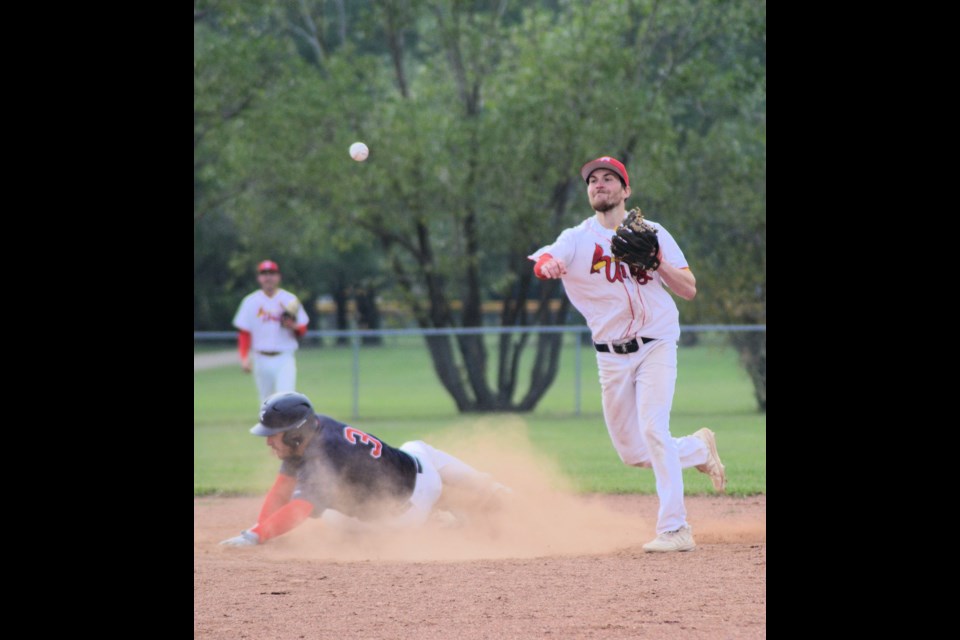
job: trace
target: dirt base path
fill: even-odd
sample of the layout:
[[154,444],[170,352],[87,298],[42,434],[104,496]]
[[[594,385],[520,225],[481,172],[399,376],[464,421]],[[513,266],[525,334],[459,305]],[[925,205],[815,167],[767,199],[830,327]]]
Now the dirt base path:
[[721,496],[687,497],[686,506],[698,548],[688,553],[648,554],[640,546],[653,537],[658,503],[655,496],[560,497],[517,506],[501,520],[450,527],[436,520],[415,535],[353,536],[331,532],[315,519],[268,544],[253,548],[226,548],[216,544],[255,522],[261,498],[195,498],[195,639],[289,639],[372,640],[402,638],[458,640],[487,639],[766,638],[766,497],[732,498]]

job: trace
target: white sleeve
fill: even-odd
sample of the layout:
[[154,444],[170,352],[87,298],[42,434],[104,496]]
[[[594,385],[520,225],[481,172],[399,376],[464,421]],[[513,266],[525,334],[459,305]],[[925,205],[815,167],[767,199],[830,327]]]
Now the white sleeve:
[[305,305],[301,302],[297,314],[297,325],[309,325],[309,318],[305,310]]
[[549,253],[556,259],[562,260],[565,264],[569,265],[572,261],[575,255],[575,250],[574,229],[566,229],[560,235],[554,243],[543,247],[528,256],[529,260],[536,261],[545,253]]
[[250,314],[249,312],[251,296],[247,295],[242,301],[233,319],[233,325],[238,329],[250,332],[252,329],[252,324],[250,321]]
[[675,267],[680,268],[688,268],[688,264],[682,251],[677,243],[670,233],[661,225],[657,224],[658,232],[658,241],[662,251],[664,260],[668,262]]

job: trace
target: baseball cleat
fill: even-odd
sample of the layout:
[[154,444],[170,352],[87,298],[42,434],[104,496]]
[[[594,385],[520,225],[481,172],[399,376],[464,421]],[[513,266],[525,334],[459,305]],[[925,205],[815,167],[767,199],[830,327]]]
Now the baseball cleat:
[[692,534],[692,529],[688,526],[686,526],[671,532],[667,532],[660,534],[652,541],[643,545],[644,552],[671,552],[676,551],[680,552],[693,550],[696,546]]
[[706,444],[708,448],[708,459],[706,463],[695,466],[697,470],[710,476],[713,483],[714,489],[718,492],[725,492],[726,477],[725,474],[725,468],[720,459],[717,451],[715,435],[709,428],[702,428],[696,432],[692,436],[698,438]]

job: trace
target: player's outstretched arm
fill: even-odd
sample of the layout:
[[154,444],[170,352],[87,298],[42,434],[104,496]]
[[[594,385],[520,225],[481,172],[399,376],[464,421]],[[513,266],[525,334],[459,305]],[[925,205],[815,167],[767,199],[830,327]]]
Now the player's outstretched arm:
[[238,350],[241,360],[241,366],[244,372],[249,373],[252,369],[249,356],[252,338],[250,332],[243,330],[239,330],[238,335]]
[[301,524],[312,512],[314,507],[311,503],[305,500],[295,499],[280,508],[267,519],[244,531],[238,536],[222,541],[220,545],[231,546],[254,546],[264,543],[268,540],[288,532]]
[[[298,515],[306,509],[301,505],[288,511],[283,516],[279,515],[280,511],[291,503],[291,497],[296,485],[296,478],[280,473],[264,500],[256,525],[244,531],[240,535],[220,542],[226,546],[254,546],[263,542],[267,539],[288,531],[298,525],[303,520]],[[312,510],[312,505],[307,504],[310,508],[303,517],[307,517]],[[277,520],[273,521],[275,515]],[[266,526],[269,521],[271,525]]]
[[554,279],[559,278],[567,274],[566,266],[563,260],[557,259],[548,253],[543,253],[534,266],[534,273],[538,279]]
[[296,485],[296,480],[294,477],[279,473],[273,485],[265,498],[258,518],[258,522],[263,522],[272,515],[280,508],[289,502]]

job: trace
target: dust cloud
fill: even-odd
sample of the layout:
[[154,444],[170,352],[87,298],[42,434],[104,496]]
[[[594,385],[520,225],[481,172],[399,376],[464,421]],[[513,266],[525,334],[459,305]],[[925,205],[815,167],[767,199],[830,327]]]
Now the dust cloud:
[[[601,555],[628,548],[635,550],[655,536],[657,496],[577,495],[553,458],[537,450],[536,444],[530,441],[525,421],[513,415],[485,419],[425,438],[426,443],[451,454],[513,489],[513,495],[496,510],[459,519],[439,508],[427,524],[415,530],[400,532],[348,532],[327,526],[322,520],[312,519],[261,548],[266,557],[281,559],[310,559],[346,562],[369,561],[425,562],[514,559],[554,556]],[[687,497],[688,518],[697,544],[739,544],[766,543],[766,531],[763,498]],[[653,473],[648,469],[638,469],[637,473]],[[447,491],[439,504],[445,504]]]
[[598,500],[576,495],[554,460],[539,452],[529,439],[526,424],[519,416],[480,419],[468,427],[435,435],[425,439],[431,445],[453,455],[511,488],[514,493],[495,510],[465,520],[455,519],[449,511],[437,511],[427,524],[413,531],[348,533],[328,527],[320,520],[311,519],[290,533],[271,541],[269,554],[278,558],[328,559],[342,561],[439,561],[518,558],[565,555],[601,554],[640,544],[654,536],[655,522],[633,515],[615,511]]

